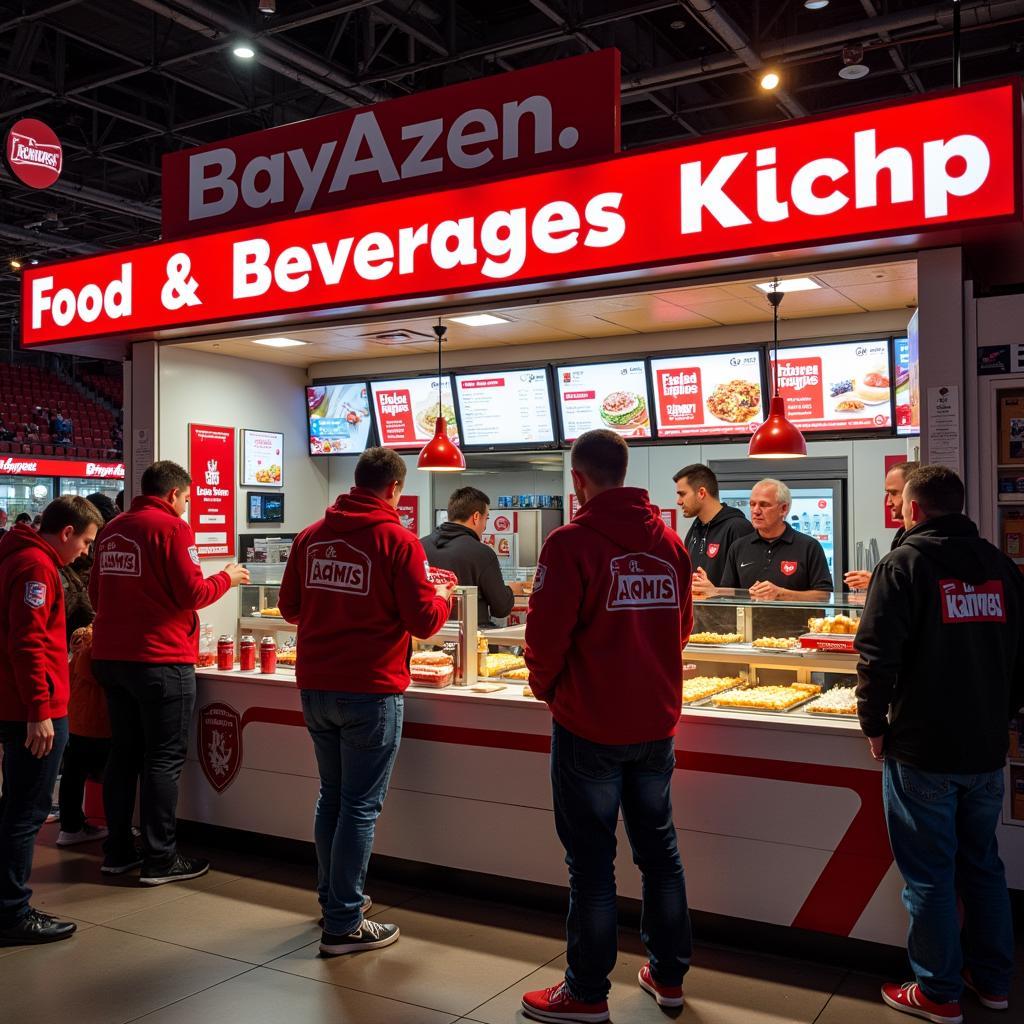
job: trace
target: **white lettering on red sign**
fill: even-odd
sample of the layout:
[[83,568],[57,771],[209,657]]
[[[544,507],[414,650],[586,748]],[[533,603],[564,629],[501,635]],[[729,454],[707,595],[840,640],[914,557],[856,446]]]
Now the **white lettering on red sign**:
[[940,585],[942,600],[942,618],[944,623],[1003,623],[1007,621],[1002,580],[991,580],[974,586],[959,580],[941,580]]
[[631,610],[642,611],[678,607],[679,591],[677,574],[673,566],[668,562],[647,553],[632,553],[612,559],[610,563],[611,584],[606,606],[609,611]]

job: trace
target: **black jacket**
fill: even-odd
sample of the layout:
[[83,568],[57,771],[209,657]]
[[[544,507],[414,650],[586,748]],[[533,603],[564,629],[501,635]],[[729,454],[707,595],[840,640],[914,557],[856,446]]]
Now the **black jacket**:
[[472,530],[456,523],[447,522],[421,541],[430,565],[454,572],[460,585],[478,587],[478,622],[481,628],[491,625],[492,618],[504,618],[511,612],[516,597],[503,580],[497,555],[493,549],[482,543]]
[[720,585],[725,566],[728,550],[736,540],[753,532],[753,525],[739,509],[724,505],[713,519],[706,524],[702,523],[699,518],[695,519],[685,538],[685,545],[691,558],[693,569],[703,568],[714,586]]
[[857,698],[861,727],[867,736],[885,735],[885,754],[922,770],[939,773],[980,773],[998,770],[1004,764],[1008,747],[1008,722],[1024,701],[1024,578],[1008,558],[978,535],[976,526],[964,515],[948,515],[924,522],[907,531],[899,547],[884,557],[875,570],[855,643],[859,656]]

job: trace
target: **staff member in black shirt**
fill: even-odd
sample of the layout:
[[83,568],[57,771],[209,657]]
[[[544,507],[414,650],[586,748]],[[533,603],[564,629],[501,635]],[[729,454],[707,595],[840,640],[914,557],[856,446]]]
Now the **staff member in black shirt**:
[[[808,535],[794,531],[786,522],[792,499],[790,489],[780,481],[771,478],[759,481],[751,491],[750,504],[751,518],[755,532],[737,541],[729,551],[720,587],[748,589],[751,596],[760,600],[826,600],[833,589],[833,583],[824,552],[819,542]],[[695,583],[694,592],[697,596],[710,596],[715,589],[709,586],[699,587]]]
[[724,571],[728,552],[735,541],[753,532],[753,527],[740,510],[723,504],[719,499],[719,485],[716,475],[707,465],[693,464],[682,469],[672,478],[676,484],[677,504],[685,518],[695,520],[686,535],[685,542],[694,570],[694,580],[719,585]]

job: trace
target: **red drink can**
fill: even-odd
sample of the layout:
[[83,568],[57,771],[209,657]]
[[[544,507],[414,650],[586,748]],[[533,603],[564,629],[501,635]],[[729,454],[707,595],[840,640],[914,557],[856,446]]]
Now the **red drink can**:
[[264,674],[272,674],[276,672],[277,664],[277,646],[274,637],[263,637],[260,643],[260,672]]
[[243,671],[254,671],[256,666],[256,643],[255,639],[252,635],[246,634],[241,637],[239,642],[240,654],[240,669]]
[[234,669],[234,656],[235,652],[234,641],[232,637],[228,635],[223,635],[219,637],[217,647],[217,666],[219,671],[229,671]]

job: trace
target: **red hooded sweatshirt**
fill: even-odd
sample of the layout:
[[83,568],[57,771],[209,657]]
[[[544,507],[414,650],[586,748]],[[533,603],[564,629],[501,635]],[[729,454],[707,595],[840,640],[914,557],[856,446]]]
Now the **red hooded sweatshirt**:
[[61,563],[53,547],[26,525],[18,525],[0,538],[0,720],[32,722],[61,718],[66,715],[69,695],[69,678],[64,605],[59,570]]
[[198,610],[216,602],[230,587],[230,577],[223,571],[204,579],[192,530],[168,502],[159,497],[137,496],[126,513],[120,515],[102,530],[94,546],[94,563],[89,582],[90,599],[97,613],[93,626],[92,660],[132,661],[154,664],[195,664],[198,653]]
[[540,556],[527,620],[525,656],[534,695],[547,702],[556,721],[576,736],[596,743],[615,745],[658,740],[674,735],[681,713],[682,651],[692,630],[691,563],[681,538],[663,523],[644,490],[619,487],[602,493],[585,503],[573,521],[549,534]]
[[355,487],[326,510],[326,516],[300,533],[292,547],[279,593],[279,609],[286,620],[298,624],[296,673],[298,688],[359,693],[401,693],[409,686],[410,636],[430,637],[447,621],[449,605],[426,579],[426,558],[419,540],[401,524],[396,510],[368,490]]

